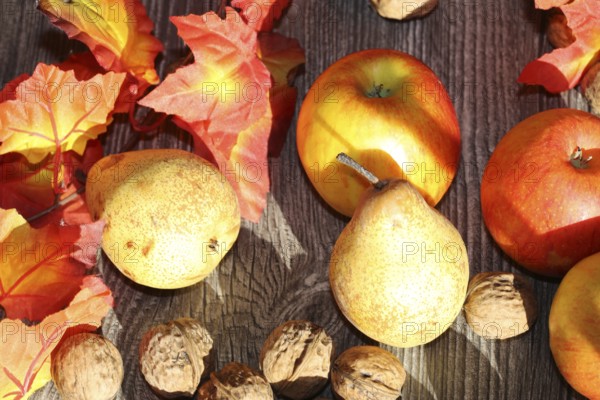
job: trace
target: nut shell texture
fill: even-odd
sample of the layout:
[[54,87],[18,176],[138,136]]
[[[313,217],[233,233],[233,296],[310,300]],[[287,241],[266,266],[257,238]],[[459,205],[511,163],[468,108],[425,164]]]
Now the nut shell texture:
[[362,400],[366,399],[389,400],[396,400],[400,397],[402,388],[406,378],[406,373],[401,363],[395,355],[381,348],[374,346],[356,346],[346,350],[337,358],[332,369],[331,376],[333,390],[338,397],[344,400]]
[[289,321],[276,328],[268,337],[262,349],[260,356],[260,366],[267,379],[272,385],[275,391],[279,394],[293,400],[298,400],[312,398],[327,384],[333,348],[332,338],[320,327],[308,321],[298,321]]
[[166,398],[173,398],[183,396],[192,397],[200,383],[201,378],[209,373],[212,365],[212,353],[213,341],[206,329],[196,320],[189,318],[181,318],[152,328],[143,336],[140,343],[139,354],[141,371],[151,388],[158,394]]
[[54,383],[63,400],[109,400],[114,398],[121,386],[124,372],[122,358],[117,348],[107,339],[100,335],[89,333],[80,333],[67,338],[63,341],[51,359],[51,372]]
[[270,385],[261,373],[254,370],[243,364],[235,362],[231,362],[223,367],[220,371],[211,374],[209,381],[202,385],[198,392],[196,400],[270,400],[275,399]]
[[432,11],[437,6],[438,0],[371,0],[371,3],[382,17],[393,19],[402,20],[421,17],[426,15]]
[[523,276],[507,272],[486,272],[475,275],[469,284],[466,301],[464,307],[467,322],[477,334],[487,339],[505,339],[516,336],[529,330],[537,318],[538,312],[538,304],[532,286]]

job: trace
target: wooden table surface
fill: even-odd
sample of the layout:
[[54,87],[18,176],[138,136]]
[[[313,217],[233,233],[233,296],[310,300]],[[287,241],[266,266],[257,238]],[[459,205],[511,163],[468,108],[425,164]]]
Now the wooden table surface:
[[[278,31],[298,39],[306,50],[307,64],[297,83],[300,101],[318,75],[332,62],[355,50],[379,47],[401,49],[425,61],[439,76],[452,97],[462,129],[462,156],[457,178],[437,208],[458,227],[468,247],[471,276],[481,271],[499,270],[524,272],[505,256],[493,242],[482,221],[479,200],[480,179],[487,160],[502,135],[517,122],[541,110],[559,107],[588,108],[578,91],[555,96],[516,84],[516,79],[525,64],[551,48],[543,35],[543,14],[533,9],[533,0],[475,1],[442,0],[437,9],[424,19],[397,23],[379,18],[366,0],[294,0],[294,5],[282,20]],[[283,153],[271,161],[272,185],[265,214],[259,224],[244,222],[236,245],[213,274],[203,282],[184,290],[160,291],[137,286],[119,273],[103,254],[97,268],[115,294],[116,308],[105,320],[103,332],[116,343],[124,358],[126,372],[119,399],[157,399],[144,380],[137,365],[137,346],[144,331],[155,324],[183,316],[194,316],[204,323],[215,339],[218,368],[235,359],[257,368],[259,351],[270,330],[288,319],[309,319],[322,326],[333,336],[338,353],[350,346],[373,342],[354,329],[336,309],[328,284],[328,261],[331,248],[347,220],[336,214],[317,197],[300,165],[295,146],[295,126],[293,122]],[[391,349],[402,361],[409,376],[402,393],[404,399],[581,399],[560,376],[548,348],[548,312],[558,283],[528,275],[536,290],[541,309],[538,321],[530,333],[505,341],[487,341],[472,333],[461,314],[451,329],[430,344],[410,349]],[[0,7],[0,82],[4,84],[21,73],[32,71],[38,62],[55,63],[82,45],[71,41],[35,10],[34,0],[2,0]],[[184,46],[167,16],[200,13],[217,8],[216,0],[145,1],[148,13],[156,24],[155,32],[167,49],[158,60],[159,72],[163,78],[168,66],[184,53]],[[138,143],[138,148],[191,147],[190,136],[167,123],[155,137]],[[119,152],[130,133],[126,119],[120,117],[104,137],[106,152]],[[38,400],[60,399],[51,383],[31,398]],[[321,395],[331,399],[329,387]]]

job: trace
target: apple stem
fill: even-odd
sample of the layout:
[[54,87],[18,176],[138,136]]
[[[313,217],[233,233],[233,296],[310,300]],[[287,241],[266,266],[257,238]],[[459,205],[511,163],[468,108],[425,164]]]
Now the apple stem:
[[389,89],[384,89],[384,85],[382,84],[378,84],[380,85],[373,84],[373,87],[371,91],[367,92],[367,96],[371,98],[383,98],[388,96],[390,91]]
[[375,188],[375,189],[380,190],[386,186],[387,182],[383,181],[378,178],[371,172],[364,167],[355,160],[346,154],[342,152],[337,155],[336,159],[340,162],[350,167],[359,173],[369,181]]
[[590,156],[586,158],[583,157],[583,149],[580,147],[578,145],[570,157],[570,161],[571,163],[575,168],[582,169],[588,168],[588,163],[592,160],[592,156]]

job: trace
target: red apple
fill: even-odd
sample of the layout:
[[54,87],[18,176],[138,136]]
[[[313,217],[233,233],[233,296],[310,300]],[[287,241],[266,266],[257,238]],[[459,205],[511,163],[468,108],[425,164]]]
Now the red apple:
[[577,262],[587,256],[600,251],[600,119],[588,113],[572,109],[555,109],[533,115],[515,126],[501,139],[493,153],[484,172],[481,187],[481,202],[484,221],[494,239],[503,250],[518,263],[536,273],[551,276],[562,276]]
[[550,347],[556,363],[562,375],[573,388],[583,395],[591,399],[600,399],[600,252],[577,263],[566,275],[562,281],[555,295],[551,308],[549,319]]
[[349,217],[353,214],[360,196],[369,186],[368,182],[351,169],[336,162],[336,155],[343,151],[381,179],[404,178],[417,188],[430,205],[435,205],[448,189],[455,175],[460,153],[460,132],[453,105],[443,86],[433,71],[416,58],[400,51],[385,49],[373,49],[353,53],[334,63],[316,80],[304,99],[299,115],[297,129],[297,146],[302,164],[313,185],[326,202],[339,212]]

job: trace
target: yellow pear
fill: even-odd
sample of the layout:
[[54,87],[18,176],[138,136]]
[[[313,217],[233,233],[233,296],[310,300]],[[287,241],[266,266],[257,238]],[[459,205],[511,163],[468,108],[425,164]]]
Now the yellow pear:
[[205,278],[218,264],[237,239],[241,220],[236,194],[226,179],[212,164],[198,156],[185,151],[173,149],[152,149],[110,155],[99,160],[91,169],[86,184],[86,198],[89,209],[94,219],[104,219],[106,223],[102,238],[102,248],[117,268],[134,281],[140,284],[156,288],[169,289],[189,286]]
[[343,230],[335,244],[330,262],[330,283],[334,297],[342,312],[350,322],[366,335],[380,342],[396,347],[412,347],[432,341],[450,327],[460,311],[465,299],[469,275],[469,269],[466,248],[460,234],[450,221],[429,205],[418,191],[408,181],[396,180],[388,182],[379,181],[371,175],[373,186],[364,193],[350,222]]

